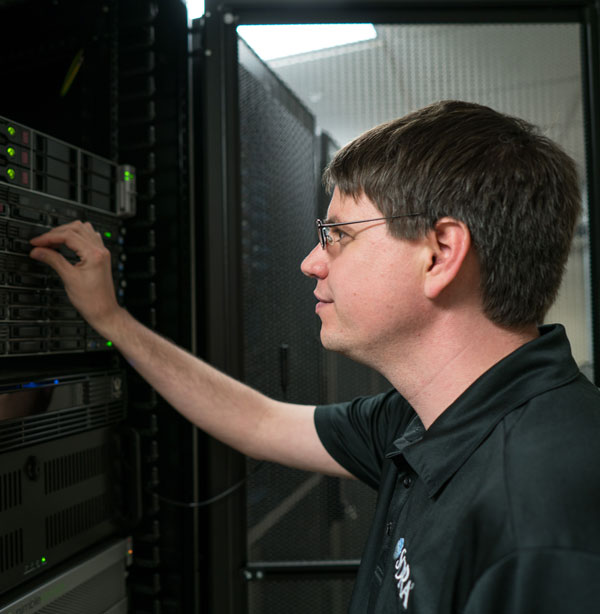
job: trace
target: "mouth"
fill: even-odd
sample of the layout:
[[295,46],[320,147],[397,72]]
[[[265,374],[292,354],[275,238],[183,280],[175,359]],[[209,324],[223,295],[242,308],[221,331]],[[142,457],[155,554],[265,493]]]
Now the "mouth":
[[315,312],[319,313],[318,312],[327,305],[333,303],[333,301],[332,300],[328,300],[322,297],[321,297],[315,293],[314,295],[318,302],[317,303],[315,308]]
[[329,300],[323,297],[322,297],[315,292],[314,295],[318,302],[321,303],[332,303],[333,301],[334,300]]

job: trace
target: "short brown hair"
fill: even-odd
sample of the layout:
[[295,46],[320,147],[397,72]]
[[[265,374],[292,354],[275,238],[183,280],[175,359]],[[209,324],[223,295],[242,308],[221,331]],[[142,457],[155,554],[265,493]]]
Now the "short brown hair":
[[331,192],[336,185],[341,193],[355,198],[364,193],[385,216],[422,211],[420,216],[388,221],[390,233],[401,238],[413,239],[423,236],[442,217],[449,216],[468,225],[480,264],[483,307],[487,316],[496,323],[508,327],[518,327],[541,322],[557,295],[580,210],[579,182],[575,163],[561,148],[526,121],[505,115],[481,105],[457,101],[443,101],[367,131],[340,150],[324,172],[324,183]]

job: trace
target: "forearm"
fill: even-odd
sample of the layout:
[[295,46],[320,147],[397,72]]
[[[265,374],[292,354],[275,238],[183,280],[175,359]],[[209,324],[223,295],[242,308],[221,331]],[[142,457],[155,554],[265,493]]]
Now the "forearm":
[[125,309],[120,309],[112,315],[110,320],[96,327],[101,334],[112,342],[132,367],[171,405],[194,424],[216,438],[246,454],[255,457],[265,456],[261,451],[262,429],[266,420],[273,408],[274,402],[257,391],[217,370],[138,322]]

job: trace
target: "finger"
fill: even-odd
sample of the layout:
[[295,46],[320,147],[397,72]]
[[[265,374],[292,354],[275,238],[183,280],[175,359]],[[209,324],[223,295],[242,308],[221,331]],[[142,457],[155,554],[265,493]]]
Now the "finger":
[[[90,222],[83,222],[80,220],[74,220],[66,224],[61,224],[38,236],[43,237],[49,236],[51,237],[55,235],[58,236],[71,234],[85,236],[92,236],[97,234],[95,229]],[[37,239],[39,237],[33,237]]]
[[47,232],[31,239],[30,242],[34,247],[57,248],[64,245],[72,251],[75,252],[80,259],[84,259],[85,250],[91,246],[96,247],[103,247],[104,245],[101,237],[93,228],[91,224],[87,223],[84,224],[78,221],[72,223],[54,228]]
[[79,219],[72,222],[55,227],[46,232],[31,239],[32,244],[40,244],[48,242],[63,243],[66,238],[70,236],[75,237],[95,237],[100,233],[97,233],[91,223],[87,222],[81,222]]
[[29,254],[31,258],[48,265],[55,270],[58,275],[63,279],[68,277],[73,267],[60,253],[52,249],[41,247],[35,247]]

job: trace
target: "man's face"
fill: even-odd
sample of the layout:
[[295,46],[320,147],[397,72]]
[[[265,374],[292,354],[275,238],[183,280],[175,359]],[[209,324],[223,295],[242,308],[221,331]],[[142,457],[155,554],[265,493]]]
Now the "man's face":
[[[422,292],[422,280],[427,267],[422,241],[401,240],[390,235],[385,220],[330,228],[333,241],[323,250],[319,243],[305,259],[301,266],[303,273],[317,280],[315,295],[318,301],[316,311],[321,319],[321,341],[326,348],[342,352],[370,364],[389,348],[399,348],[398,343],[414,339],[426,316],[427,301]],[[382,217],[381,213],[365,195],[355,200],[351,197],[341,195],[336,187],[329,208],[327,222],[347,222]]]

